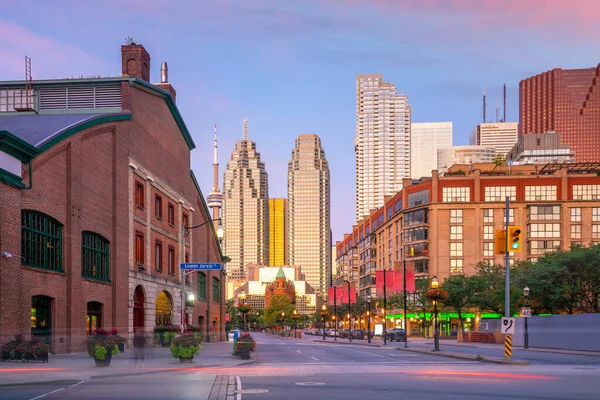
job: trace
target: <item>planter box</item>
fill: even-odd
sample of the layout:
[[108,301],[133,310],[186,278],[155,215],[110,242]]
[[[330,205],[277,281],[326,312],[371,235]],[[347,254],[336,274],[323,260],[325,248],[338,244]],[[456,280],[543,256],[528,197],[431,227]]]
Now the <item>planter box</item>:
[[10,353],[6,352],[2,352],[2,362],[37,362],[48,363],[49,359],[49,353],[43,353],[36,357],[35,355],[28,353],[24,354],[18,351],[14,351],[14,357],[11,357]]
[[193,356],[188,358],[185,358],[180,356],[179,359],[181,364],[182,363],[192,363],[193,361]]
[[94,357],[95,363],[97,367],[106,367],[110,366],[111,361],[112,357],[112,354],[109,350],[106,354],[105,359],[103,360],[99,360],[98,358]]
[[242,348],[239,353],[241,355],[241,359],[250,359],[250,357],[251,351],[247,348]]

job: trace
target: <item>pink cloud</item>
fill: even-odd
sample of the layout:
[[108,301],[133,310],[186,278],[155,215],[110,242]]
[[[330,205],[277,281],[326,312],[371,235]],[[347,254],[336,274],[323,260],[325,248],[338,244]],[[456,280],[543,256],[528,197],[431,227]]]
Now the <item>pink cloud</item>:
[[78,48],[29,30],[18,24],[0,19],[0,59],[6,68],[3,72],[2,79],[12,79],[17,80],[24,79],[24,55],[29,56],[32,60],[32,74],[34,79],[61,78],[77,76],[115,75],[121,71],[113,70],[105,60],[92,56]]

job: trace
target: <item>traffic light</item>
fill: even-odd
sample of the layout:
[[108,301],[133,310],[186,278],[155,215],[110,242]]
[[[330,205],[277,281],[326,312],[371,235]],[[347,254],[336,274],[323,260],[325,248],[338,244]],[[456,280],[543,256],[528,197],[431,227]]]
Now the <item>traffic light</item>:
[[517,226],[508,226],[508,244],[510,252],[522,252],[522,231],[521,227]]
[[506,252],[506,233],[505,231],[500,229],[496,229],[494,235],[494,254],[505,254]]

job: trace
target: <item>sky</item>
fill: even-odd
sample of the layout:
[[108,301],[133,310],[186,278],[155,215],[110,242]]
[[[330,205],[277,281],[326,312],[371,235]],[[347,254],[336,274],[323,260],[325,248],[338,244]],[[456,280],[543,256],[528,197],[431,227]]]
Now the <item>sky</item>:
[[287,166],[296,137],[303,132],[319,134],[331,169],[332,230],[334,243],[350,231],[355,220],[355,160],[356,74],[382,73],[385,81],[395,83],[399,91],[408,95],[413,122],[453,121],[455,145],[467,144],[471,129],[482,120],[482,91],[487,85],[488,119],[495,118],[496,99],[501,103],[502,84],[508,84],[508,121],[518,121],[518,82],[523,79],[554,68],[589,68],[600,64],[600,0],[161,0],[28,0],[26,4],[9,0],[0,0],[0,80],[23,79],[25,54],[32,58],[33,79],[121,75],[120,47],[128,36],[144,46],[151,55],[151,82],[160,82],[160,61],[168,61],[170,81],[177,91],[177,104],[197,146],[192,153],[192,165],[205,196],[212,190],[212,126],[218,124],[220,178],[237,140],[242,140],[242,120],[249,119],[249,138],[256,142],[269,174],[269,197],[287,197]]

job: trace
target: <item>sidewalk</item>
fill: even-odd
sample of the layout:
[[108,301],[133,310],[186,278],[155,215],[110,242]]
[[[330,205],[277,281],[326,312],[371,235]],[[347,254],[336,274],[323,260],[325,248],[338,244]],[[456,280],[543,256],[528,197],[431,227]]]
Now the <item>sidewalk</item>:
[[250,360],[242,360],[237,356],[232,356],[233,346],[232,342],[203,343],[199,356],[194,356],[194,363],[182,364],[176,359],[172,358],[169,348],[152,347],[147,349],[144,365],[136,368],[135,354],[134,349],[126,349],[124,353],[120,353],[112,358],[111,365],[104,368],[96,367],[93,359],[84,352],[65,354],[50,355],[48,363],[0,362],[0,387],[4,386],[68,381],[74,383],[84,380],[131,376],[135,375],[159,373],[187,370],[209,370],[216,373],[213,369],[232,367],[256,362],[255,353]]

